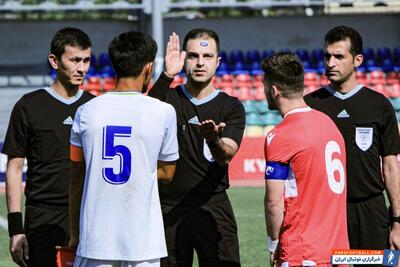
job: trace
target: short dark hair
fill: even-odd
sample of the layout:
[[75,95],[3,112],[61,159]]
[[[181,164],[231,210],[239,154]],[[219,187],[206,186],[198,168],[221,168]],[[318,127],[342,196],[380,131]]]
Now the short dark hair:
[[349,38],[350,42],[350,52],[353,56],[353,57],[357,55],[362,54],[363,44],[362,38],[358,31],[350,27],[346,26],[336,26],[328,31],[325,36],[325,45],[327,44],[331,44],[339,41],[343,41]]
[[197,28],[188,32],[185,37],[183,43],[183,50],[187,51],[186,50],[188,41],[191,40],[199,38],[209,38],[207,37],[214,39],[214,40],[216,44],[218,54],[220,51],[220,41],[218,35],[215,31],[209,29],[201,28]]
[[293,53],[283,52],[279,52],[268,57],[262,61],[262,67],[265,74],[264,79],[271,85],[275,85],[279,87],[281,91],[283,96],[287,98],[291,98],[292,96],[302,94],[304,90],[304,72],[303,65],[301,61],[297,55]]
[[155,59],[158,47],[156,43],[151,36],[145,33],[141,32],[130,31],[121,34],[113,39],[109,45],[108,50],[112,64],[119,78],[126,77],[138,77],[146,64],[154,61]]
[[57,58],[61,58],[62,55],[65,51],[66,46],[78,47],[82,49],[86,49],[92,47],[91,42],[89,36],[85,33],[79,29],[67,27],[60,30],[55,34],[52,40],[51,45],[51,54],[54,54]]

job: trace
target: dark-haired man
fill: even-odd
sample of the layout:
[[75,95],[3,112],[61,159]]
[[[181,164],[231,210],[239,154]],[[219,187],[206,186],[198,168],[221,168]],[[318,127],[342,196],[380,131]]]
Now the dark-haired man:
[[[213,86],[212,79],[220,62],[219,51],[219,37],[214,31],[206,29],[193,29],[185,36],[183,44],[183,52],[180,51],[179,38],[175,33],[171,35],[167,47],[165,71],[150,91],[150,95],[173,105],[177,113],[178,133],[178,138],[180,150],[180,159],[177,164],[177,168],[173,183],[166,185],[160,185],[160,196],[163,212],[168,251],[168,258],[162,260],[162,266],[192,266],[194,249],[198,256],[200,266],[240,266],[239,248],[236,222],[226,190],[229,186],[228,173],[228,164],[238,150],[242,139],[245,123],[244,109],[239,100],[218,90]],[[184,64],[187,77],[187,83],[174,89],[168,89],[175,75],[181,71]]]
[[[382,250],[386,248],[400,249],[400,172],[396,156],[400,151],[400,140],[396,117],[392,106],[386,97],[358,83],[355,76],[356,68],[360,66],[363,60],[362,49],[362,39],[359,33],[351,27],[343,26],[331,28],[325,36],[324,50],[326,75],[331,82],[329,87],[323,88],[305,97],[305,101],[312,107],[325,113],[334,121],[344,137],[346,145],[348,187],[347,204],[348,227],[350,247],[356,249],[377,249]],[[392,208],[391,220],[387,209],[383,193],[386,188]]]
[[336,126],[328,116],[307,106],[303,99],[304,81],[304,73],[301,61],[294,53],[278,53],[263,60],[262,67],[265,73],[265,93],[270,109],[278,109],[284,120],[267,134],[265,145],[266,171],[265,176],[266,182],[265,207],[266,223],[268,235],[268,249],[271,254],[271,266],[331,266],[332,249],[348,249],[346,214],[346,157],[344,140]]
[[[13,109],[3,148],[3,153],[8,155],[8,160],[6,178],[6,191],[8,214],[8,221],[10,240],[10,252],[14,262],[20,266],[39,267],[56,267],[55,252],[55,246],[66,246],[68,239],[68,191],[69,169],[69,138],[74,116],[78,107],[94,97],[79,89],[89,68],[91,51],[91,43],[89,37],[79,29],[71,28],[65,28],[58,31],[53,38],[51,45],[51,52],[48,58],[52,67],[57,71],[56,81],[49,87],[26,94],[16,103]],[[26,199],[25,208],[25,224],[23,225],[21,209],[22,185],[22,171],[25,156],[28,162],[27,178],[25,190]]]
[[141,94],[151,80],[157,45],[149,35],[139,32],[126,32],[113,39],[108,48],[113,66],[117,74],[117,84],[115,90],[90,101],[78,109],[71,132],[71,153],[72,167],[70,183],[70,247],[78,247],[74,267],[116,266],[125,267],[160,267],[160,258],[167,255],[157,183],[157,179],[169,181],[174,177],[175,163],[179,156],[176,129],[176,116],[174,108],[168,104]]

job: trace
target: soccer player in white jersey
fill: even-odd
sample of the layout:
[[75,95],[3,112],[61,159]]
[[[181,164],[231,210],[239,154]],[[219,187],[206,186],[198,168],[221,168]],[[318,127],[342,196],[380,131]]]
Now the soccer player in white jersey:
[[159,197],[157,179],[171,181],[175,171],[175,162],[178,158],[177,127],[175,110],[171,105],[141,94],[147,87],[151,78],[157,47],[156,43],[149,35],[139,32],[126,32],[113,39],[108,48],[111,60],[117,74],[117,84],[114,91],[98,97],[78,109],[71,132],[71,152],[72,170],[70,182],[70,247],[77,247],[77,255],[74,266],[131,267],[151,267],[160,266],[160,258],[167,255]]

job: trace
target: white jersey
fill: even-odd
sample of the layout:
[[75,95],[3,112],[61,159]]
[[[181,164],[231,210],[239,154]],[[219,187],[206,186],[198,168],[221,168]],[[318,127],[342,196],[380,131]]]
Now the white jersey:
[[76,114],[71,133],[71,144],[83,148],[86,169],[80,216],[80,238],[77,252],[78,256],[94,259],[137,261],[159,258],[167,256],[162,217],[158,192],[157,173],[157,161],[174,161],[178,159],[177,127],[175,110],[170,104],[164,103],[156,99],[136,93],[113,92],[95,98],[79,108]]

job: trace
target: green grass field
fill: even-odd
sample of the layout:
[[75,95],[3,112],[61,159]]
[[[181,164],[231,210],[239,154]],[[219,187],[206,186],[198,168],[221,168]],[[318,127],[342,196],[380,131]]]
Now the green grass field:
[[[239,234],[240,250],[242,265],[244,267],[269,267],[266,246],[266,234],[264,221],[263,200],[264,192],[263,188],[232,188],[228,190],[235,213],[237,221]],[[0,227],[0,267],[8,267],[17,266],[12,261],[8,251],[8,235],[5,229]],[[6,219],[6,210],[5,195],[4,193],[0,193],[0,216]]]

